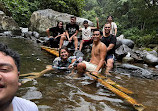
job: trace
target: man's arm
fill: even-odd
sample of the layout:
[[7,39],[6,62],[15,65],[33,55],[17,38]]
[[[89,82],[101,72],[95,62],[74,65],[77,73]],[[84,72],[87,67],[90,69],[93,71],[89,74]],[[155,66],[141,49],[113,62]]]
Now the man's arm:
[[49,27],[46,31],[48,38],[50,38],[50,36]]
[[107,53],[107,49],[106,45],[102,43],[100,49],[100,58],[101,58],[99,63],[96,69],[97,70],[93,72],[98,72],[102,67],[105,61],[105,58]]
[[117,33],[117,28],[115,28],[115,37]]
[[99,29],[99,20],[96,16],[97,27],[91,27],[91,30],[95,29]]
[[72,39],[75,35],[76,37],[79,31],[77,29],[76,32],[69,38]]
[[109,44],[109,46],[107,48],[107,52],[111,50],[115,45],[113,44]]

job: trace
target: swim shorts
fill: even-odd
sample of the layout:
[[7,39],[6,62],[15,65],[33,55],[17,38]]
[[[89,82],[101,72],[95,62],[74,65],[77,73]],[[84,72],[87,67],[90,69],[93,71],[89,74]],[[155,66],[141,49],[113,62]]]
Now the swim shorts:
[[[81,61],[86,64],[86,70],[91,72],[95,71],[95,70],[97,67],[97,65],[91,63],[86,61]],[[102,69],[101,69],[97,72],[101,72]]]

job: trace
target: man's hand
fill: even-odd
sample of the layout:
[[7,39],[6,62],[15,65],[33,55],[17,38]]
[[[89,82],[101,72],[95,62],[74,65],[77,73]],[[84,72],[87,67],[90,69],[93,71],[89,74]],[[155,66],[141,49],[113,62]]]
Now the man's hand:
[[98,73],[98,71],[93,71],[92,74],[97,75]]

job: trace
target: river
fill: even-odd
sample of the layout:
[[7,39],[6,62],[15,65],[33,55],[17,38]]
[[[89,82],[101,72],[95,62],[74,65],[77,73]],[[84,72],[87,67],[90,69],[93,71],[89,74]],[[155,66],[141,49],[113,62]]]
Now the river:
[[[39,111],[134,111],[134,109],[131,105],[121,98],[115,94],[108,90],[98,83],[93,81],[86,76],[78,79],[73,79],[66,76],[68,74],[65,72],[53,71],[50,73],[46,74],[43,76],[28,82],[22,85],[19,89],[17,96],[28,99],[34,102],[38,105]],[[38,72],[45,69],[45,65],[51,64],[55,56],[51,55],[44,51],[40,49],[40,44],[38,44],[29,40],[21,38],[6,38],[0,37],[0,41],[6,44],[10,47],[15,50],[20,54],[21,58],[21,74],[26,73],[34,72]],[[132,76],[128,74],[123,74],[116,70],[111,79],[115,80],[119,84],[133,91],[135,93],[130,96],[137,100],[137,102],[142,104],[146,107],[145,111],[158,111],[158,80],[154,80],[148,79]],[[155,70],[158,72],[155,68],[150,68],[150,70]],[[21,81],[24,78],[20,78]]]

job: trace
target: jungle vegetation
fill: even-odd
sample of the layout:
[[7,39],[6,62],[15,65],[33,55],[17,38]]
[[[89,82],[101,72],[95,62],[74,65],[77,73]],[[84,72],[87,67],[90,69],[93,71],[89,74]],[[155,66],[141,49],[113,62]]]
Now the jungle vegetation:
[[46,9],[52,9],[61,12],[63,12],[89,19],[95,23],[95,17],[99,17],[100,27],[102,27],[106,21],[106,19],[108,15],[112,15],[118,27],[118,32],[117,36],[121,35],[119,34],[124,34],[125,37],[134,40],[137,45],[140,46],[146,46],[149,44],[158,44],[158,35],[157,37],[158,29],[158,0],[0,0],[0,10],[4,11],[7,15],[12,16],[19,25],[23,27],[27,27],[30,17],[33,12],[37,10]]

